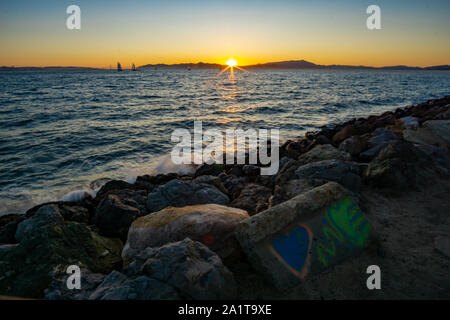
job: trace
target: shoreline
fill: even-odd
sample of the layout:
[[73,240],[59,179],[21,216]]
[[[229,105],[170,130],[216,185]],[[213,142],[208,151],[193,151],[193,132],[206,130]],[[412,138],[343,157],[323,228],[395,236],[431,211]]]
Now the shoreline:
[[[200,165],[192,175],[164,174],[138,176],[133,184],[120,180],[111,180],[102,185],[94,197],[87,195],[80,201],[43,203],[30,209],[24,214],[7,214],[0,217],[0,263],[3,267],[0,273],[0,294],[25,297],[55,299],[128,299],[123,293],[124,286],[131,287],[135,297],[145,299],[231,299],[269,298],[273,296],[316,299],[323,294],[330,298],[373,297],[402,298],[407,287],[411,290],[410,297],[433,298],[449,298],[447,288],[437,289],[435,282],[445,280],[445,261],[449,258],[448,235],[444,232],[450,225],[445,209],[449,207],[450,173],[450,95],[441,98],[363,118],[354,118],[331,127],[324,126],[301,137],[285,141],[280,146],[280,168],[275,176],[261,176],[259,165]],[[345,248],[347,240],[340,236],[341,249],[324,259],[314,254],[306,257],[309,266],[296,266],[304,279],[300,281],[285,269],[292,270],[289,255],[275,244],[269,253],[262,249],[260,242],[290,231],[294,222],[308,226],[309,233],[321,233],[314,221],[323,215],[326,207],[343,199],[361,211],[371,229],[370,237],[362,234],[361,227],[352,231],[360,236],[361,245]],[[175,265],[187,272],[197,267],[181,261],[179,250],[198,252],[196,258],[214,270],[215,278],[201,284],[192,279],[186,284],[163,279],[157,268],[149,272],[139,267],[158,256],[164,266]],[[392,273],[385,276],[389,283],[397,283],[384,293],[369,294],[353,282],[355,270],[359,270],[370,261],[376,261]],[[80,261],[89,288],[76,293],[64,288],[64,266]],[[421,296],[420,286],[396,281],[400,273],[415,274],[410,263],[418,264],[426,258],[430,261],[423,272],[425,296]],[[158,288],[168,295],[138,289],[143,277],[158,280]],[[41,270],[38,274],[32,273],[21,252]],[[342,277],[350,282],[336,293],[336,286]],[[77,243],[96,248],[93,252],[85,253]],[[44,247],[35,252],[30,249],[40,242]],[[329,282],[319,288],[313,284],[325,280]],[[53,259],[45,260],[53,251],[59,252]],[[282,265],[271,257],[274,249]],[[417,244],[405,248],[405,240]],[[169,268],[174,278],[178,270]]]

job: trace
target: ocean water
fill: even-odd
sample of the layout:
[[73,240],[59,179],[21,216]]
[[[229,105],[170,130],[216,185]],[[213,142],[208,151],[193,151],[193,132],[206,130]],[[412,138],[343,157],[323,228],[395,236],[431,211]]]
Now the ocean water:
[[107,70],[72,71],[52,70],[48,71],[28,71],[0,72],[0,214],[22,212],[36,204],[62,199],[73,199],[80,195],[79,190],[91,192],[100,185],[103,178],[133,179],[136,175],[170,171],[167,160],[173,144],[170,139],[172,131],[178,128],[193,130],[193,120],[202,120],[205,128],[279,129],[281,140],[299,136],[320,126],[334,123],[354,117],[367,116],[450,94],[450,71],[378,71],[308,70],[253,70],[249,73],[235,70],[233,79],[228,72],[216,77],[218,70],[152,70],[135,72],[125,71],[121,73]]

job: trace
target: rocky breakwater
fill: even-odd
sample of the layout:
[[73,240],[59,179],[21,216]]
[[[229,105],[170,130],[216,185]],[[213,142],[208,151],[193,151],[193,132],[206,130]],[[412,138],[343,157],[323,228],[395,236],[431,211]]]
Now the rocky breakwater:
[[[450,182],[450,96],[367,118],[352,119],[344,123],[307,133],[304,137],[287,141],[280,148],[279,172],[272,176],[261,176],[259,165],[241,165],[217,164],[200,166],[192,176],[172,174],[138,177],[134,184],[108,179],[94,199],[88,196],[78,202],[56,202],[39,205],[23,215],[10,214],[0,217],[0,295],[55,299],[190,299],[339,298],[449,298],[450,286],[448,282]],[[379,266],[382,273],[382,290],[368,290],[366,268],[371,265]],[[81,267],[81,289],[69,290],[66,285],[69,275],[65,272],[70,264]]]

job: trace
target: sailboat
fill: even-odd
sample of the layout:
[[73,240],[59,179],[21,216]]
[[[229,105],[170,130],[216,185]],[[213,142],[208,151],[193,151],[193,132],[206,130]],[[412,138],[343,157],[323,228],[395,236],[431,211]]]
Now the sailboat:
[[120,71],[118,72],[122,71],[122,67],[119,61],[117,64],[117,71]]

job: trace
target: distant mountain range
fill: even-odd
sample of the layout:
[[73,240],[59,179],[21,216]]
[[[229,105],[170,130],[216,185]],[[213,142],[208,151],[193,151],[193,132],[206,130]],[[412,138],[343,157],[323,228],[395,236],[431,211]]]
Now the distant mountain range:
[[[366,66],[338,65],[321,65],[303,60],[291,60],[292,61],[269,62],[271,63],[258,64],[243,66],[241,67],[248,69],[327,69],[350,70],[450,70],[450,65],[445,65],[425,67],[414,67],[401,65],[393,66],[376,67]],[[198,62],[200,63],[163,64],[149,64],[138,67],[139,70],[178,69],[222,69],[226,67],[226,65]],[[75,69],[94,69],[96,68],[73,67],[16,67],[18,68],[10,67],[0,67],[0,71],[27,70],[39,70],[66,69],[70,70]]]

